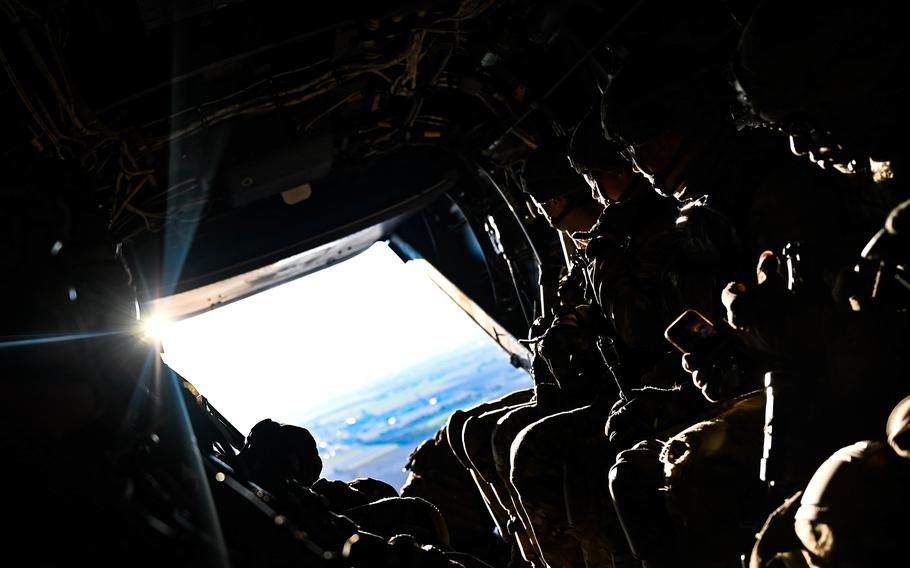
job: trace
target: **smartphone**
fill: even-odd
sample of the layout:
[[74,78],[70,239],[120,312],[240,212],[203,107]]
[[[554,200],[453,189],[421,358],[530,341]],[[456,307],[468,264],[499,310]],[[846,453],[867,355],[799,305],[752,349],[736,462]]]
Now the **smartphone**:
[[711,321],[694,309],[688,309],[679,316],[665,331],[665,338],[682,353],[695,353],[701,350],[716,337],[718,333]]

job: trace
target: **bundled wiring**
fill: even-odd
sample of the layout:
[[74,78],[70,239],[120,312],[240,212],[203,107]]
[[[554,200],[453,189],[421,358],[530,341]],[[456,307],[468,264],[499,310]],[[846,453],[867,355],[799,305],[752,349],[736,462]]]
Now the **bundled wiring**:
[[[392,97],[413,99],[410,110],[401,118],[363,130],[364,138],[358,142],[360,158],[380,155],[408,142],[411,136],[439,137],[455,125],[450,118],[422,110],[426,89],[458,89],[458,80],[449,73],[452,61],[465,52],[460,48],[465,37],[465,22],[481,15],[494,5],[496,0],[460,0],[428,17],[423,12],[414,27],[397,29],[391,36],[401,48],[387,56],[374,51],[358,54],[357,59],[338,61],[326,58],[262,78],[233,92],[138,124],[111,129],[83,104],[70,81],[63,56],[66,35],[50,26],[47,19],[20,0],[0,0],[0,18],[5,18],[16,33],[6,35],[0,43],[0,66],[28,115],[27,131],[38,153],[50,148],[60,160],[73,160],[102,182],[96,196],[107,201],[111,231],[120,236],[131,233],[138,225],[151,232],[159,231],[168,220],[198,220],[198,211],[208,200],[186,198],[194,184],[182,181],[172,184],[161,183],[162,173],[153,166],[157,154],[178,141],[190,138],[213,126],[235,120],[253,118],[309,103],[314,110],[302,119],[297,129],[308,131],[331,114],[364,98],[361,88],[318,106],[311,103],[329,98],[341,88],[366,79]],[[516,117],[507,97],[491,97],[483,93],[472,93],[494,117]],[[533,137],[520,130],[514,133],[530,146],[534,144]],[[375,97],[372,112],[386,100]]]

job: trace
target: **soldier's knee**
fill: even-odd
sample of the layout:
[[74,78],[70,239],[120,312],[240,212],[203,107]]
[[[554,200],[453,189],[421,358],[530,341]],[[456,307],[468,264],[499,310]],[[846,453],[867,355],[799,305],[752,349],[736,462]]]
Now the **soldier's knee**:
[[459,462],[467,469],[470,464],[463,443],[463,429],[465,421],[471,416],[467,412],[460,410],[456,410],[449,418],[445,426],[446,440]]
[[461,464],[468,469],[472,466],[467,453],[464,442],[464,426],[469,419],[480,416],[491,411],[499,410],[525,404],[530,400],[534,392],[532,388],[513,392],[497,400],[480,404],[466,410],[457,410],[450,415],[445,427],[447,441]]
[[497,473],[502,480],[509,481],[510,462],[512,437],[510,433],[506,433],[499,422],[493,431],[491,443],[492,448],[492,452]]
[[521,430],[515,437],[510,448],[510,478],[513,484],[520,493],[525,489],[538,482],[536,473],[545,465],[553,465],[544,462],[550,461],[545,458],[544,453],[546,447],[543,437],[544,431],[538,427],[539,422],[534,422]]
[[608,474],[610,493],[615,503],[631,493],[637,492],[646,487],[658,489],[664,485],[665,479],[663,465],[660,459],[660,444],[655,441],[643,441],[630,449],[619,453],[614,464]]
[[512,443],[510,447],[510,459],[509,478],[514,487],[520,492],[521,488],[524,484],[525,478],[527,472],[525,467],[525,457],[520,444],[520,433]]
[[673,556],[676,545],[672,522],[667,513],[663,489],[665,481],[662,464],[659,459],[660,443],[655,441],[644,441],[630,449],[619,453],[615,462],[609,473],[609,486],[616,513],[633,554],[648,566],[658,566],[673,565],[669,561]]
[[484,436],[482,425],[477,417],[471,416],[465,422],[462,431],[462,443],[469,466],[476,469],[477,463],[482,461],[482,452],[489,449],[488,442],[489,438]]
[[508,479],[511,462],[511,447],[520,431],[528,425],[528,420],[533,413],[531,407],[520,407],[505,414],[498,419],[491,436],[492,453],[496,462],[497,471]]
[[500,416],[509,410],[506,409],[495,410],[470,419],[464,424],[463,439],[468,458],[473,468],[488,482],[492,482],[491,476],[497,475],[493,457],[492,440],[493,431]]

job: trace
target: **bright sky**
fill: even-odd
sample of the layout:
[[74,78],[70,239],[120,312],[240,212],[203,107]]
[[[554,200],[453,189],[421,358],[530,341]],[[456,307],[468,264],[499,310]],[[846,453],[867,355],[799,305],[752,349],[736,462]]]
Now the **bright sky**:
[[440,354],[487,339],[483,332],[413,264],[406,264],[382,241],[350,260],[223,307],[167,326],[163,335],[164,361],[198,388],[202,394],[244,434],[258,421],[267,417],[283,422],[294,422],[309,411],[360,386]]

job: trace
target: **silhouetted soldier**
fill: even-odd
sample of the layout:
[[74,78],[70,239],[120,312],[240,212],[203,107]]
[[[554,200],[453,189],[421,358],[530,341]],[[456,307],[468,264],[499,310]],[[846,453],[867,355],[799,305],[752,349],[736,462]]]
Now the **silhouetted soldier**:
[[[434,506],[420,498],[401,498],[397,496],[373,500],[371,496],[342,481],[328,481],[320,477],[322,465],[315,440],[307,429],[298,426],[282,424],[266,419],[254,426],[239,457],[246,465],[253,480],[274,494],[280,507],[282,503],[295,505],[293,512],[318,524],[341,525],[337,516],[313,506],[312,494],[320,496],[332,513],[341,514],[369,532],[388,538],[401,533],[411,534],[425,544],[449,546],[448,530],[443,518]],[[339,549],[342,543],[334,542]]]
[[821,166],[849,173],[873,174],[883,181],[897,174],[907,157],[906,133],[910,125],[910,113],[907,108],[909,59],[906,31],[900,19],[894,17],[893,4],[879,1],[843,4],[836,7],[816,0],[795,4],[775,0],[761,3],[744,29],[734,61],[734,70],[746,100],[760,117],[778,127],[790,136],[791,149]]
[[[627,396],[641,394],[633,389],[645,384],[671,386],[684,377],[675,365],[666,372],[649,373],[665,348],[662,338],[663,322],[683,305],[671,274],[679,252],[674,234],[678,208],[676,200],[658,195],[644,178],[633,171],[632,164],[620,157],[617,146],[605,138],[596,113],[582,122],[573,134],[569,155],[576,171],[584,176],[608,205],[592,230],[584,261],[593,304],[574,309],[577,318],[588,323],[587,344],[599,359],[592,381],[578,388],[561,388],[559,393],[570,402],[550,415],[533,423],[516,421],[512,415],[502,419],[494,434],[494,454],[501,472],[508,471],[550,565],[561,565],[571,562],[598,565],[612,563],[612,556],[625,550],[624,539],[612,512],[610,500],[600,476],[612,463],[613,453],[603,430],[611,407],[618,397],[618,383],[623,384]],[[564,357],[577,357],[582,351],[568,343],[562,351]],[[509,461],[501,460],[502,447],[510,447]],[[609,369],[604,362],[617,356]],[[564,378],[567,387],[574,385]]]
[[[682,209],[680,229],[694,235],[704,235],[730,264],[727,274],[740,282],[762,250],[780,250],[789,242],[817,244],[816,275],[831,288],[838,274],[850,265],[851,254],[875,220],[876,212],[865,212],[849,187],[834,176],[815,170],[788,154],[776,138],[761,132],[737,132],[727,118],[731,92],[717,69],[705,66],[684,51],[632,54],[604,96],[603,114],[605,129],[625,142],[628,155],[662,192],[688,202]],[[670,476],[664,483],[658,453],[664,446],[645,443],[628,456],[621,456],[611,473],[611,490],[635,552],[655,566],[677,561],[679,554],[707,564],[737,557],[751,531],[729,522],[730,515],[741,518],[760,515],[759,488],[749,473],[757,471],[762,445],[763,394],[741,402],[712,420],[676,436],[662,456]],[[763,361],[737,357],[700,361],[688,359],[696,384],[710,400],[722,400],[760,387]],[[662,509],[665,494],[688,535],[676,541],[689,548],[674,555],[660,534],[647,535],[661,511],[645,512],[642,480],[653,480],[654,508]],[[737,482],[711,486],[713,476],[693,473],[710,470]],[[707,454],[696,449],[711,448],[711,440],[722,445]],[[740,503],[744,507],[732,514],[729,504]],[[714,225],[727,225],[731,232],[713,230]],[[668,494],[659,493],[665,482],[671,488]],[[736,429],[736,436],[723,435],[727,428]],[[719,300],[719,289],[705,290]],[[696,495],[711,495],[711,501],[700,500]],[[714,299],[714,314],[723,313]]]

